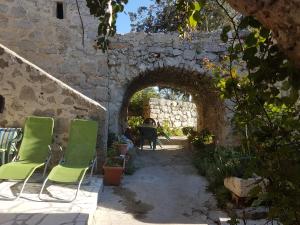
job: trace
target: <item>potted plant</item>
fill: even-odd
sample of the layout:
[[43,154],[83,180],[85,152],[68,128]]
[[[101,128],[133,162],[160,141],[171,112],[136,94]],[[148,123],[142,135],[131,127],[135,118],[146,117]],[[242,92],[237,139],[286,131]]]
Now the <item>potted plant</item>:
[[127,139],[121,138],[123,137],[118,137],[118,141],[116,143],[115,141],[115,145],[114,143],[115,147],[121,156],[122,155],[126,155],[128,151],[128,144],[126,140]]
[[123,175],[124,169],[124,157],[118,155],[117,151],[114,149],[109,149],[108,151],[108,155],[105,163],[103,167],[104,173],[104,184],[107,185],[112,185],[119,186]]

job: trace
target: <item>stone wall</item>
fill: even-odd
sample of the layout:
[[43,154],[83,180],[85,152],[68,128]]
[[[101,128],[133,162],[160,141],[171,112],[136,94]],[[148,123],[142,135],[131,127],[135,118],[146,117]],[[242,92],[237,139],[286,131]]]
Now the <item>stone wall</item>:
[[178,101],[154,98],[150,98],[148,103],[145,105],[144,112],[144,118],[152,118],[159,122],[161,125],[166,121],[168,122],[171,128],[193,127],[197,128],[197,109],[196,104],[190,102]]
[[[107,72],[108,68],[107,61],[107,56],[93,47],[94,46],[97,33],[97,19],[90,15],[85,0],[78,0],[84,26],[84,46],[82,43],[82,29],[79,15],[77,9],[75,0],[32,0],[28,1],[12,0],[0,0],[0,43],[6,46],[23,57],[75,89],[87,96],[105,105],[107,101]],[[64,10],[64,19],[56,19],[56,6],[57,2],[63,2]]]
[[[5,105],[4,112],[0,114],[0,127],[24,127],[24,122],[26,117],[31,115],[44,116],[49,116],[55,118],[54,143],[65,147],[68,139],[68,131],[71,119],[78,118],[83,118],[92,119],[98,121],[99,125],[97,149],[98,159],[100,163],[104,160],[107,136],[107,110],[99,104],[76,91],[16,54],[0,44],[0,93],[5,99]],[[60,157],[56,155],[56,160]]]
[[211,83],[210,71],[205,70],[202,62],[207,59],[217,63],[226,50],[226,46],[220,41],[219,32],[195,34],[192,40],[182,40],[176,33],[160,34],[131,33],[124,35],[117,35],[111,39],[111,45],[104,55],[100,50],[96,51],[93,47],[97,31],[97,20],[89,14],[85,0],[78,0],[84,26],[84,46],[82,42],[82,29],[76,6],[76,1],[70,0],[62,0],[65,12],[65,18],[61,20],[56,18],[55,14],[56,0],[32,0],[28,1],[12,0],[2,0],[0,4],[0,42],[73,88],[96,101],[108,109],[109,132],[119,132],[126,121],[126,107],[130,98],[134,92],[150,86],[161,85],[186,91],[190,91],[197,105],[204,105],[198,111],[198,128],[207,127],[217,135],[221,143],[228,142],[230,134],[229,124],[226,116],[224,104],[218,99],[216,91]]

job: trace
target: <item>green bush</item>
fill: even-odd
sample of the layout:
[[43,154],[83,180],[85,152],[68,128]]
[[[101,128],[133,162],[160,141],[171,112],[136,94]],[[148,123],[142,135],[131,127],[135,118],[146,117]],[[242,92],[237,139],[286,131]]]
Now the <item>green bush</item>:
[[191,134],[194,130],[194,127],[183,127],[182,130],[183,134],[187,136]]
[[143,107],[145,103],[149,101],[150,98],[159,98],[159,94],[157,92],[153,87],[149,87],[137,92],[131,97],[129,105],[128,110],[130,113],[130,115],[138,116],[142,116],[143,114]]
[[171,130],[172,136],[183,136],[184,135],[181,128],[175,128]]
[[128,125],[131,129],[135,129],[139,126],[143,124],[143,120],[144,120],[142,116],[129,116],[128,119]]
[[169,121],[165,120],[164,120],[162,124],[158,129],[158,133],[164,133],[169,136],[183,136],[183,133],[181,128],[171,128],[170,125]]
[[252,164],[254,157],[244,152],[242,148],[238,147],[219,147],[212,144],[205,144],[201,141],[201,147],[195,148],[193,154],[193,163],[200,175],[205,176],[209,183],[208,190],[214,193],[218,201],[219,207],[225,207],[226,202],[230,201],[230,192],[225,188],[223,183],[225,178],[231,176],[235,176],[244,178],[248,178],[252,176],[253,170]]

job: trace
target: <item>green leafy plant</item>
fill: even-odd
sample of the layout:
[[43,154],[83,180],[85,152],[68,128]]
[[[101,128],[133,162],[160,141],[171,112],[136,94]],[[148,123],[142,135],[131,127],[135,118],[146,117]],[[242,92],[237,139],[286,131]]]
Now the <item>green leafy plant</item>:
[[109,157],[111,158],[107,158],[105,165],[105,166],[110,167],[123,167],[123,165],[124,159],[120,157]]
[[187,131],[188,139],[196,148],[201,148],[205,147],[205,145],[213,144],[214,142],[214,136],[208,129],[204,129],[199,132],[192,130],[194,129],[189,129],[188,133]]
[[[232,101],[234,106],[230,109],[234,112],[232,123],[244,146],[245,151],[250,152],[255,155],[255,173],[270,180],[267,192],[259,196],[259,201],[264,201],[270,209],[268,216],[270,220],[277,220],[286,225],[300,224],[300,202],[294,202],[295,197],[300,197],[300,177],[296,174],[300,173],[300,150],[299,93],[300,81],[299,72],[279,49],[271,31],[262,26],[259,22],[252,17],[243,17],[238,24],[232,18],[232,26],[224,28],[221,39],[229,44],[228,55],[224,57],[223,65],[213,65],[209,62],[205,62],[216,76],[216,86],[220,91],[220,97]],[[240,33],[246,31],[242,39]],[[232,38],[227,35],[230,30]]]
[[118,167],[123,166],[123,159],[124,158],[120,157],[119,151],[114,147],[111,147],[107,149],[107,155],[105,165],[111,167]]
[[107,149],[107,158],[113,158],[119,156],[119,152],[113,147],[111,147]]
[[112,147],[112,145],[116,140],[117,142],[117,137],[118,137],[115,133],[109,132],[108,135],[107,143],[107,147],[108,149]]
[[242,178],[251,178],[254,170],[252,163],[255,158],[242,150],[241,147],[225,147],[215,146],[211,144],[204,144],[199,148],[195,148],[193,152],[193,163],[196,168],[201,175],[206,177],[209,183],[208,185],[208,189],[215,194],[218,202],[219,207],[225,207],[227,203],[231,200],[231,196],[230,191],[225,188],[223,183],[226,177],[235,176]]
[[191,134],[194,130],[194,127],[183,127],[182,129],[182,133],[187,136]]
[[134,116],[143,116],[144,110],[144,105],[149,102],[149,99],[152,98],[159,98],[159,94],[157,92],[153,87],[149,87],[137,92],[131,97],[128,109],[129,113],[129,115]]
[[181,128],[171,128],[170,123],[168,120],[164,120],[161,126],[157,128],[157,130],[158,134],[162,134],[163,133],[169,136],[183,136],[183,133]]
[[129,116],[128,119],[128,125],[131,129],[135,129],[143,124],[143,120],[144,120],[142,116]]
[[117,15],[118,13],[123,11],[124,9],[124,5],[127,4],[128,0],[118,0],[114,1],[106,0],[98,0],[100,1],[92,0],[86,0],[87,4],[87,6],[90,10],[90,14],[94,16],[99,19],[98,32],[98,36],[96,42],[96,47],[105,51],[107,50],[109,42],[109,36],[113,36],[116,32],[116,21]]

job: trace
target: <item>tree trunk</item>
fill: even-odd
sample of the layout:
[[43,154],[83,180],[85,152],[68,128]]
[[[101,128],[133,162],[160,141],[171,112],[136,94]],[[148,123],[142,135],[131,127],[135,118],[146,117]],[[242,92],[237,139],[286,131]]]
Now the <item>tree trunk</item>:
[[258,19],[264,26],[272,30],[274,34],[275,39],[277,40],[280,47],[286,54],[295,64],[300,69],[300,0],[226,0],[233,8],[245,15],[251,15]]

